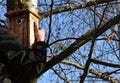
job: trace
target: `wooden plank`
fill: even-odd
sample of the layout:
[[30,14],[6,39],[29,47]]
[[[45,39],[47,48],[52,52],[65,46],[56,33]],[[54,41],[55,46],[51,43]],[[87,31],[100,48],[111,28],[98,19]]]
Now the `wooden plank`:
[[[34,22],[38,23],[39,18],[37,14],[36,14],[30,10],[21,10],[17,11],[11,11],[5,14],[9,19],[10,29],[14,32],[15,32],[19,39],[21,43],[25,46],[31,47],[34,42],[35,38],[34,37]],[[22,24],[21,22],[22,20]]]

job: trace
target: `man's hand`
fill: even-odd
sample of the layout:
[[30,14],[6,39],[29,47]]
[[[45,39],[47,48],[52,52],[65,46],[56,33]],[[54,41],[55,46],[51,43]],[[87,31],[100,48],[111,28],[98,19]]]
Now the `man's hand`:
[[36,22],[34,24],[34,32],[35,38],[35,42],[44,41],[45,39],[45,32],[43,28],[38,28],[38,26]]

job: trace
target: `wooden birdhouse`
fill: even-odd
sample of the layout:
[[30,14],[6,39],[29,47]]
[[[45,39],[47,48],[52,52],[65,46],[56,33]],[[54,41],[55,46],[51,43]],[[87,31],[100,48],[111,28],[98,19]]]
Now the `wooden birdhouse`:
[[[16,33],[16,34],[23,45],[26,46],[31,47],[34,42],[35,38],[34,37],[34,22],[38,23],[39,17],[38,16],[38,12],[33,9],[35,8],[30,7],[32,8],[27,8],[11,11],[10,11],[4,15],[7,17],[9,21],[9,25],[10,29],[11,30]],[[31,0],[33,1],[35,0]]]

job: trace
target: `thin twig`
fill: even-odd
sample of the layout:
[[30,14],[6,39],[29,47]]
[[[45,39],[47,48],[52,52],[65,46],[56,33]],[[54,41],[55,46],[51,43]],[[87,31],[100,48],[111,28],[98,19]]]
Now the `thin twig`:
[[53,13],[52,9],[53,11],[54,0],[52,0],[51,7],[50,15],[50,19],[49,30],[47,43],[49,43],[51,33],[52,29],[52,11]]
[[106,10],[108,7],[108,6],[107,4],[104,10],[103,11],[101,19],[100,17],[100,22],[98,26],[99,28],[104,20],[104,17]]
[[93,63],[102,65],[112,67],[116,68],[120,68],[120,65],[118,64],[114,64],[101,61],[95,59],[91,59],[91,60]]
[[91,50],[90,48],[90,53],[88,55],[88,59],[85,66],[84,71],[82,77],[81,75],[80,83],[84,83],[84,81],[89,71],[90,61],[91,63],[90,59],[91,61],[93,50],[94,50],[95,40],[94,38],[92,41]]
[[65,78],[60,75],[53,67],[52,69],[57,76],[61,79],[65,81],[65,83],[69,83],[69,81]]
[[50,46],[58,42],[66,40],[77,40],[79,38],[73,38],[69,37],[71,38],[65,38],[57,40],[49,44],[49,46]]

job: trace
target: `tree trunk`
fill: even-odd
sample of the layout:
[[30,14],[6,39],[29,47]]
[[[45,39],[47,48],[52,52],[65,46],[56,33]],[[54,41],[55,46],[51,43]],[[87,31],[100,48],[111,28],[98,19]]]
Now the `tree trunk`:
[[7,0],[7,11],[9,11],[13,10],[11,11],[15,10],[20,9],[21,6],[19,2],[18,1],[20,0]]
[[[38,11],[36,9],[37,4],[37,0],[7,0],[7,12],[12,11],[23,9],[28,9],[28,8],[32,10],[34,9],[34,13],[36,10],[36,14]],[[36,79],[33,79],[28,82],[27,80],[27,82],[23,80],[22,81],[22,82],[19,80],[14,81],[16,82],[11,82],[14,83],[36,83]],[[6,83],[8,83],[7,81]],[[35,6],[35,4],[36,4],[36,5]],[[34,6],[33,7],[33,5],[34,5]]]

